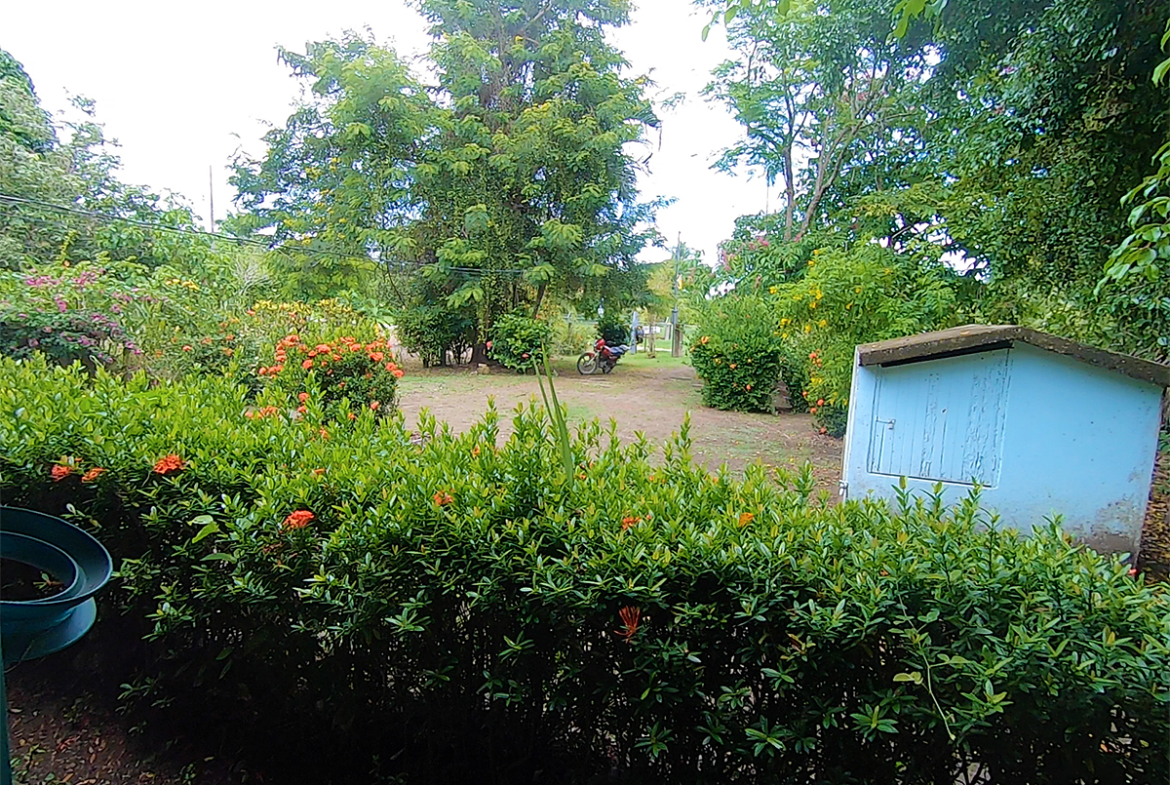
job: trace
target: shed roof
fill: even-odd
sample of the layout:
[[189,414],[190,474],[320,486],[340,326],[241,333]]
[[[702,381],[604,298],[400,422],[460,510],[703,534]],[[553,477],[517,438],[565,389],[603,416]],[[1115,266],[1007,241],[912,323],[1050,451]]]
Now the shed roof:
[[1100,349],[1028,328],[1014,325],[976,325],[972,324],[940,331],[925,333],[861,345],[858,349],[859,362],[862,366],[901,364],[1011,347],[1018,342],[1063,355],[1143,381],[1170,388],[1170,366]]

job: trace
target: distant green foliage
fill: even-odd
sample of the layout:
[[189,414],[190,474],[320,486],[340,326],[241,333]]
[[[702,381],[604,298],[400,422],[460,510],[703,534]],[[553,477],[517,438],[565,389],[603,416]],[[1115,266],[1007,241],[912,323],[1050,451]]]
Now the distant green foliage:
[[[745,132],[716,163],[723,169],[763,171],[776,197],[772,214],[743,217],[724,249],[720,273],[731,284],[787,284],[799,276],[812,248],[877,243],[900,257],[946,261],[968,272],[955,308],[971,320],[1019,323],[1159,361],[1170,358],[1170,292],[1165,285],[1164,178],[1158,173],[1143,181],[1165,153],[1170,62],[1165,59],[1167,9],[1156,3],[1121,3],[1108,0],[1057,2],[838,0],[824,4],[786,2],[722,4],[733,56],[714,70],[707,92],[731,110]],[[1097,286],[1104,265],[1107,285]]]
[[552,335],[552,331],[546,319],[533,318],[521,311],[514,311],[498,319],[492,329],[489,356],[508,368],[524,372],[533,367],[533,359],[541,360]]
[[[546,294],[571,300],[612,288],[625,289],[639,251],[655,236],[650,226],[654,206],[637,200],[637,165],[630,148],[659,123],[647,97],[648,79],[627,74],[625,60],[606,38],[608,30],[627,24],[630,6],[620,1],[554,0],[537,8],[502,7],[496,0],[423,0],[418,7],[430,25],[429,85],[421,85],[405,60],[367,35],[310,44],[304,54],[282,49],[279,55],[308,89],[308,100],[264,138],[268,149],[260,161],[239,156],[232,179],[246,212],[233,221],[233,229],[245,234],[266,227],[300,264],[289,273],[301,279],[314,274],[335,287],[373,272],[372,255],[383,261],[387,275],[408,278],[396,291],[400,307],[440,306],[473,316],[478,357],[498,318],[520,306],[537,315]],[[338,253],[312,254],[332,247]]]
[[551,330],[551,342],[548,349],[554,354],[575,356],[589,349],[596,339],[595,331],[591,323],[568,319],[559,314],[551,314],[548,319]]
[[[797,782],[956,783],[977,770],[997,785],[1167,781],[1170,599],[1127,575],[1127,565],[1072,545],[1039,520],[989,522],[970,502],[948,511],[934,498],[907,499],[904,509],[862,500],[826,507],[810,498],[815,479],[749,468],[744,478],[714,477],[689,461],[685,433],[657,457],[643,441],[624,446],[587,424],[569,446],[579,481],[569,484],[542,410],[523,409],[505,439],[495,411],[461,434],[424,418],[416,440],[395,418],[328,419],[320,409],[248,419],[242,389],[213,376],[159,386],[6,360],[0,361],[0,491],[6,504],[38,506],[99,530],[120,568],[107,601],[125,606],[125,624],[149,638],[139,666],[172,711],[211,712],[222,731],[277,750],[308,779],[469,782],[507,761],[509,781],[610,779],[642,783]],[[80,470],[55,483],[49,470],[67,458]],[[164,476],[153,469],[168,454],[182,463]],[[1042,529],[1027,540],[1007,527]],[[82,471],[106,469],[83,483]]]
[[808,259],[803,275],[792,282],[769,287],[772,313],[776,315],[781,338],[791,349],[791,355],[804,361],[808,385],[790,392],[803,398],[826,431],[840,435],[851,382],[854,348],[859,344],[951,326],[958,317],[960,276],[941,263],[919,260],[907,254],[897,254],[872,242],[862,242],[848,249],[836,248],[815,249]]
[[[1159,170],[1146,178],[1123,199],[1123,204],[1131,209],[1126,223],[1132,231],[1112,253],[1106,266],[1103,281],[1098,286],[1098,293],[1103,289],[1128,300],[1129,310],[1135,314],[1140,330],[1146,337],[1143,353],[1164,361],[1170,357],[1170,140],[1158,152],[1154,160]],[[1170,84],[1170,57],[1158,64],[1153,77],[1154,84]],[[1170,20],[1161,42],[1164,50],[1170,51]]]
[[406,350],[419,356],[424,366],[446,365],[449,354],[457,363],[475,340],[474,319],[464,312],[439,306],[422,305],[399,310],[394,316],[395,328],[398,338]]
[[781,360],[782,346],[775,318],[765,299],[758,296],[735,292],[712,301],[704,311],[692,334],[695,338],[690,347],[691,362],[703,382],[702,397],[704,405],[725,410],[771,412],[773,395],[781,376]]
[[631,343],[630,328],[630,322],[624,318],[624,312],[615,312],[615,310],[609,310],[598,320],[596,334],[598,338],[604,339],[607,345],[616,346]]
[[101,312],[41,310],[30,312],[13,309],[0,309],[0,355],[19,358],[41,353],[58,364],[67,365],[77,361],[91,367],[98,364],[109,365],[128,348],[133,349],[134,345],[116,319]]

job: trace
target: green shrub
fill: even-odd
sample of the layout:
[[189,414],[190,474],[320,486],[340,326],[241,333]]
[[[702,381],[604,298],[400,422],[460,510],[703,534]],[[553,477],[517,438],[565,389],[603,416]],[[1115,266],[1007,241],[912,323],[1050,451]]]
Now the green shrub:
[[782,339],[789,348],[785,355],[805,363],[807,382],[800,391],[819,423],[829,433],[842,432],[852,376],[854,350],[857,345],[952,326],[957,316],[958,275],[944,265],[895,252],[873,243],[859,243],[848,249],[834,248],[816,249],[806,264],[807,270],[801,278],[769,288]]
[[543,358],[544,349],[551,337],[551,330],[548,322],[542,319],[529,317],[521,311],[513,311],[497,320],[492,327],[489,355],[506,367],[524,372],[533,367],[532,358]]
[[623,320],[622,312],[608,311],[598,320],[596,336],[606,341],[607,345],[616,346],[630,343],[630,323]]
[[448,352],[458,361],[474,341],[475,324],[473,319],[455,310],[438,306],[426,306],[404,310],[395,314],[394,320],[397,337],[406,350],[419,356],[424,366],[446,365]]
[[780,378],[782,345],[767,302],[758,296],[733,293],[712,301],[703,312],[696,332],[698,336],[689,349],[692,363],[703,382],[702,397],[704,405],[725,410],[771,412],[773,393]]
[[562,312],[552,311],[548,317],[551,333],[549,348],[550,352],[556,355],[577,357],[580,353],[591,349],[596,339],[596,334],[594,326],[588,322],[577,321],[575,316],[569,313],[568,317]]
[[[0,361],[0,490],[6,503],[66,514],[101,537],[119,560],[119,582],[101,601],[120,600],[152,640],[148,672],[166,700],[204,702],[185,716],[210,716],[234,734],[271,734],[305,779],[357,780],[399,776],[416,782],[533,781],[541,772],[556,781],[960,783],[974,771],[994,783],[1166,782],[1170,603],[1165,592],[1129,578],[1124,564],[1067,543],[1052,526],[1027,539],[983,519],[973,502],[946,511],[936,499],[907,500],[901,511],[863,500],[830,507],[811,500],[811,472],[777,483],[757,465],[740,482],[690,464],[685,430],[654,463],[644,440],[623,447],[595,423],[579,430],[571,449],[580,479],[569,487],[540,409],[519,409],[505,441],[494,410],[462,435],[424,419],[418,445],[396,418],[326,419],[315,405],[302,417],[245,418],[246,391],[214,376],[157,385],[53,368],[41,361]],[[68,457],[78,470],[54,482],[51,468]]]
[[141,352],[132,340],[128,337],[115,317],[107,313],[65,310],[59,311],[0,309],[0,355],[16,358],[28,357],[36,353],[42,354],[57,364],[68,365],[76,361],[90,367],[111,365],[126,352]]

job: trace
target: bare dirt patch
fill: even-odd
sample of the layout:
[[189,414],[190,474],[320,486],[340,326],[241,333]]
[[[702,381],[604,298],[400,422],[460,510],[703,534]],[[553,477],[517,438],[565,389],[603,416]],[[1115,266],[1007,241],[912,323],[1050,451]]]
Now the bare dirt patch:
[[[811,416],[804,414],[767,415],[717,411],[700,405],[700,382],[691,367],[661,354],[655,361],[639,356],[623,359],[610,375],[580,376],[568,359],[555,363],[557,396],[568,408],[571,420],[616,420],[618,436],[627,442],[639,431],[654,445],[664,444],[690,414],[693,458],[714,472],[724,463],[730,471],[739,472],[757,459],[767,465],[792,468],[810,462],[821,485],[835,494],[840,473],[842,441],[816,433]],[[511,431],[509,414],[517,405],[541,398],[535,375],[521,375],[499,367],[482,376],[467,368],[421,369],[407,363],[407,376],[402,380],[400,406],[409,425],[415,422],[423,408],[456,431],[463,431],[481,418],[491,397],[501,414],[501,433],[506,437]]]

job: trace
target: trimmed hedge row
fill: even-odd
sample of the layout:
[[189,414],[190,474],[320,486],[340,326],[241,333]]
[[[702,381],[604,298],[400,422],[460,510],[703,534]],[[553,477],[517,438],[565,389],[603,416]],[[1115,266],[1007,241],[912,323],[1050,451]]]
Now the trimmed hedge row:
[[273,729],[309,764],[327,759],[337,780],[373,773],[416,781],[834,782],[952,783],[976,775],[995,783],[1165,782],[1167,772],[1170,601],[1128,576],[1124,565],[1066,543],[1055,530],[1025,540],[1001,529],[982,530],[974,501],[948,511],[932,500],[911,501],[895,514],[881,504],[851,502],[831,508],[813,500],[808,472],[776,482],[757,466],[740,481],[690,464],[685,429],[654,464],[645,441],[622,446],[595,423],[580,428],[573,445],[580,480],[567,489],[540,409],[517,410],[512,435],[503,440],[495,410],[461,436],[423,416],[420,443],[394,418],[328,421],[311,400],[303,417],[245,418],[246,391],[216,377],[156,386],[27,362],[0,361],[0,490],[6,503],[63,511],[98,534],[120,559],[120,594],[129,612],[142,619],[158,655],[155,688],[175,694],[197,687],[218,722]]

